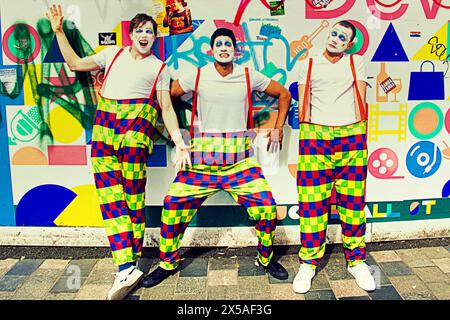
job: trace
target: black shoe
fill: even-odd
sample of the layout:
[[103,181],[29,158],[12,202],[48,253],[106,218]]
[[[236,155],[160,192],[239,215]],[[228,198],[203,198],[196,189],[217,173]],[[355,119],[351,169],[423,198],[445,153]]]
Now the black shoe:
[[271,260],[269,264],[266,266],[262,265],[258,258],[257,262],[259,266],[260,266],[267,272],[275,278],[279,280],[284,280],[288,279],[289,275],[286,269],[279,263],[273,260]]
[[142,286],[148,288],[153,287],[157,285],[172,275],[173,275],[178,272],[178,268],[173,270],[166,270],[160,267],[159,267],[145,277],[142,282]]

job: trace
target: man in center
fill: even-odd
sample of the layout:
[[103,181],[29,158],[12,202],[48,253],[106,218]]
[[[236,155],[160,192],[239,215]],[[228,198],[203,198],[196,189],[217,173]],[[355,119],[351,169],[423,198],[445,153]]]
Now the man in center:
[[[258,72],[233,63],[235,57],[236,39],[232,31],[225,28],[219,28],[212,35],[210,44],[213,50],[215,61],[191,73],[181,73],[181,77],[173,83],[171,94],[175,99],[193,91],[193,106],[191,124],[192,166],[180,171],[172,184],[164,201],[161,223],[160,244],[160,266],[143,279],[143,287],[153,287],[179,270],[181,241],[188,225],[203,202],[212,195],[222,190],[228,192],[234,200],[245,207],[250,218],[256,221],[256,234],[258,238],[257,257],[255,263],[277,279],[288,279],[288,274],[284,267],[272,259],[273,255],[272,245],[275,231],[277,214],[275,201],[270,188],[252,151],[250,131],[253,127],[252,105],[251,100],[252,91],[261,91],[279,100],[279,111],[275,126],[268,131],[269,144],[279,143],[281,148],[283,126],[286,119],[291,99],[289,91],[277,82],[270,79]],[[195,126],[194,121],[196,113],[198,117]]]

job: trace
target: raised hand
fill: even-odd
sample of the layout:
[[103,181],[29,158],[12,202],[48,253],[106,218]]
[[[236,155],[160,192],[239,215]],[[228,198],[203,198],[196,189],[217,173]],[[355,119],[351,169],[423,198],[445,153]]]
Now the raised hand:
[[46,17],[47,17],[51,24],[52,29],[55,33],[63,31],[62,26],[64,17],[62,13],[62,10],[61,5],[58,5],[58,8],[54,3],[51,7],[50,5],[50,11],[46,13]]

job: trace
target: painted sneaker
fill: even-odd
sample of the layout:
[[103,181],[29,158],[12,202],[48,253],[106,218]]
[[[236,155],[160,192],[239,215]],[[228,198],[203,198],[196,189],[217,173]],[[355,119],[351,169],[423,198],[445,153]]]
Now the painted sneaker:
[[368,265],[364,262],[352,267],[348,266],[348,271],[356,280],[357,285],[361,288],[366,291],[374,291],[376,288],[376,284],[374,278],[370,272]]
[[136,266],[133,266],[120,272],[116,276],[115,281],[113,285],[108,294],[108,300],[121,300],[127,296],[129,292],[133,290],[135,286],[139,283],[143,276],[143,272],[139,270]]
[[315,270],[310,264],[304,263],[300,265],[299,271],[294,279],[293,284],[293,288],[294,292],[302,294],[306,293],[310,290],[313,277],[315,276]]

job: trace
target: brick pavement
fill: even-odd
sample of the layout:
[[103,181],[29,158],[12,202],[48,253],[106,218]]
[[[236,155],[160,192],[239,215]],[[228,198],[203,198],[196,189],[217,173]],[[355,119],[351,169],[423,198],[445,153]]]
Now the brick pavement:
[[[276,258],[289,270],[290,278],[284,281],[278,280],[264,273],[260,267],[255,266],[253,256],[225,253],[221,250],[211,255],[184,259],[181,271],[154,288],[137,288],[126,298],[132,300],[299,300],[425,300],[450,300],[450,247],[441,246],[379,251],[370,251],[367,261],[372,268],[379,284],[376,291],[368,293],[360,289],[352,277],[348,274],[342,252],[334,252],[327,254],[313,281],[312,290],[305,295],[293,293],[292,282],[299,266],[296,254],[290,253]],[[115,267],[110,258],[72,259],[25,259],[0,259],[0,300],[104,300],[114,280]],[[145,273],[156,268],[158,261],[154,257],[148,257],[140,260],[140,267]]]

